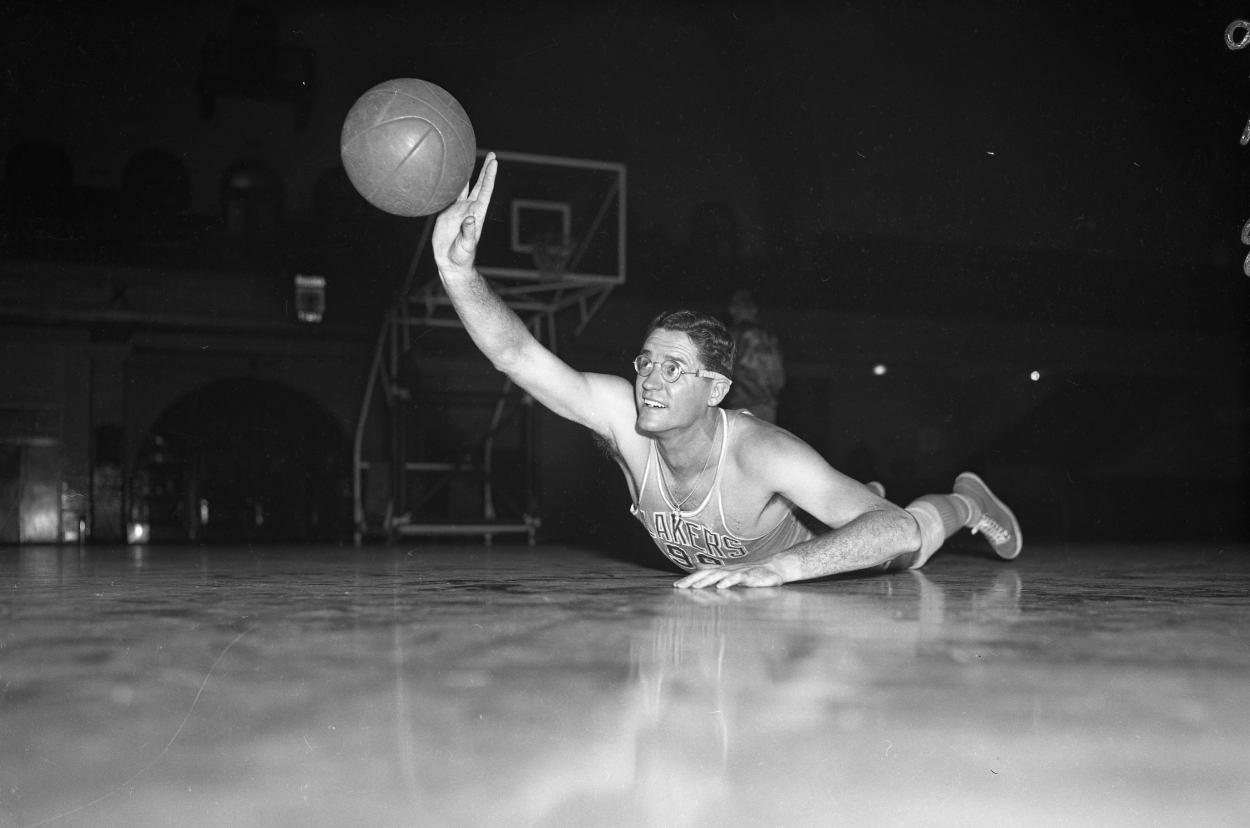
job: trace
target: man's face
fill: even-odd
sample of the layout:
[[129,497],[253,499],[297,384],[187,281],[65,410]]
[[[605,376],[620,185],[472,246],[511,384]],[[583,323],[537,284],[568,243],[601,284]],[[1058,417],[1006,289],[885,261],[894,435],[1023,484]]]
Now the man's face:
[[687,334],[658,328],[647,338],[640,353],[657,364],[648,376],[636,376],[635,389],[638,429],[647,432],[659,432],[690,425],[707,411],[710,397],[713,393],[713,381],[690,374],[683,374],[676,382],[670,383],[663,378],[659,363],[670,360],[679,364],[685,372],[707,367],[701,363],[698,350]]

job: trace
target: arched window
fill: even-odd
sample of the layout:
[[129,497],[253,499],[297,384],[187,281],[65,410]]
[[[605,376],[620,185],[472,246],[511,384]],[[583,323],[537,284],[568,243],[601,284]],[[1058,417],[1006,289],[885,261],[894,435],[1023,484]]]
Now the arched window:
[[238,241],[257,241],[272,237],[281,223],[283,193],[281,178],[270,166],[260,160],[243,160],[229,167],[222,177],[221,188],[222,217],[227,238]]

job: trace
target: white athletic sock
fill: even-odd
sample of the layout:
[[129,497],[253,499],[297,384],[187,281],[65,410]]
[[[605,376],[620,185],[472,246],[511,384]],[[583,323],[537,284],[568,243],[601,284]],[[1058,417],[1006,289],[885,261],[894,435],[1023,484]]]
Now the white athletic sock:
[[975,525],[982,515],[982,509],[976,501],[964,495],[951,493],[946,495],[923,495],[907,507],[907,511],[916,519],[921,531],[922,542],[920,549],[907,567],[911,569],[919,569],[940,548],[946,539],[962,528]]
[[965,527],[972,527],[978,522],[983,514],[983,509],[980,503],[968,496],[958,493],[953,493],[947,496],[958,501],[967,508],[967,513],[963,520],[961,525]]

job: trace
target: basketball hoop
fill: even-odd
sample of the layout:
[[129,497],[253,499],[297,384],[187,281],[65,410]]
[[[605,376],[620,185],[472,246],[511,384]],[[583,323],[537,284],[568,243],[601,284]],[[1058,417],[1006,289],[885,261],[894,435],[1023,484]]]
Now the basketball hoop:
[[546,282],[559,281],[563,279],[568,261],[576,246],[572,240],[555,233],[536,235],[531,242],[533,259],[541,281]]

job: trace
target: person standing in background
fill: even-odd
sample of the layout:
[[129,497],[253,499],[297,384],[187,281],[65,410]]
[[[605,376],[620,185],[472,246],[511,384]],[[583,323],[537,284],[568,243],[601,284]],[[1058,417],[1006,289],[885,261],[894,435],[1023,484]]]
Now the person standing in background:
[[736,344],[736,353],[733,372],[733,383],[724,407],[731,409],[745,408],[757,417],[770,423],[776,423],[779,395],[785,384],[785,375],[782,351],[777,337],[763,327],[758,318],[758,306],[752,293],[746,290],[739,290],[733,294],[728,310],[732,320],[729,330]]

